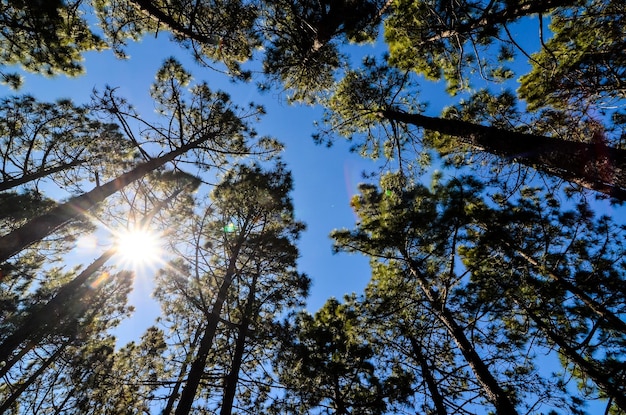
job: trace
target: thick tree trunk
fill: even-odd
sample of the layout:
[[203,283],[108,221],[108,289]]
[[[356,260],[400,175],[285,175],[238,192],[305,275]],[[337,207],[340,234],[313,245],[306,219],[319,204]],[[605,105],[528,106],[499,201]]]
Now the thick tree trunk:
[[447,330],[454,340],[482,388],[487,398],[494,406],[498,414],[516,415],[518,413],[510,398],[502,388],[496,379],[491,373],[489,368],[478,354],[451,312],[440,299],[437,293],[433,291],[427,279],[422,273],[416,263],[404,251],[403,255],[409,266],[411,271],[422,291],[432,306],[432,308],[436,313],[437,318],[443,323]]
[[564,140],[552,137],[514,132],[498,128],[457,120],[437,118],[391,110],[381,111],[382,116],[389,120],[413,125],[458,138],[459,143],[535,169],[579,185],[585,188],[597,191],[626,202],[626,149],[613,148],[601,143],[594,144]]
[[205,136],[189,143],[169,153],[141,164],[130,171],[103,185],[95,188],[89,192],[73,198],[66,202],[51,209],[46,213],[31,220],[19,228],[0,238],[0,263],[15,255],[32,244],[43,239],[76,218],[83,216],[88,211],[111,195],[119,191],[129,184],[140,179],[146,175],[211,138]]
[[[210,314],[208,317],[208,324],[203,334],[194,360],[191,365],[183,391],[174,415],[187,415],[189,414],[201,380],[209,353],[212,347],[222,308],[235,275],[236,269],[235,265],[244,240],[244,235],[240,234],[236,244],[230,256],[228,266],[225,272],[223,281],[218,292]],[[242,228],[242,230],[246,228],[245,224]]]

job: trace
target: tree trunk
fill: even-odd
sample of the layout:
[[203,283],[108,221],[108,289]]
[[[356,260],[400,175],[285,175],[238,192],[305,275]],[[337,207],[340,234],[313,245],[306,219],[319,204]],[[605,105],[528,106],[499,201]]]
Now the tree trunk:
[[[192,363],[187,377],[187,381],[182,391],[180,400],[175,411],[175,415],[187,415],[189,414],[201,380],[209,353],[212,347],[215,334],[220,318],[222,307],[227,297],[228,291],[233,281],[236,272],[235,265],[241,248],[245,238],[241,233],[230,257],[228,266],[225,272],[224,279],[221,285],[212,308],[211,312],[208,317],[208,324],[202,336],[196,357]],[[242,231],[247,227],[244,224]]]
[[129,184],[141,178],[179,156],[196,147],[210,138],[206,135],[169,153],[141,164],[130,171],[103,185],[95,188],[89,192],[73,198],[66,202],[51,209],[46,213],[31,220],[19,228],[0,238],[0,263],[15,255],[32,244],[43,239],[71,221],[84,215],[88,211],[111,195],[119,191]]
[[0,345],[0,362],[6,362],[4,367],[0,370],[0,375],[5,374],[16,361],[10,358],[13,353],[20,345],[29,340],[31,344],[31,348],[38,344],[41,339],[47,334],[51,333],[51,328],[58,324],[59,320],[65,309],[70,304],[70,299],[76,294],[79,287],[83,284],[108,261],[115,252],[115,248],[110,248],[84,270],[73,280],[61,287],[56,295],[45,305],[33,313],[10,335]]
[[58,357],[65,348],[70,342],[70,340],[66,340],[52,355],[48,357],[44,363],[25,381],[19,385],[16,389],[12,391],[11,395],[0,405],[0,414],[4,414],[30,385],[34,383],[37,379],[51,364],[55,362]]
[[422,291],[432,306],[433,311],[437,312],[437,318],[446,326],[447,330],[454,340],[458,347],[485,393],[487,398],[494,406],[498,414],[502,414],[513,415],[518,413],[509,397],[491,373],[489,368],[478,354],[460,326],[456,321],[450,310],[446,306],[440,299],[437,293],[433,291],[428,282],[426,277],[421,273],[415,261],[411,260],[405,251],[403,255],[408,264]]
[[[171,393],[168,399],[166,406],[160,415],[170,415],[171,412],[178,397],[179,391],[182,385],[184,376],[187,372],[188,365],[191,358],[191,353],[189,353],[184,362],[179,372],[178,376]],[[195,332],[193,338],[191,342],[191,350],[193,350],[198,343],[200,337],[201,331],[199,327]]]
[[559,335],[535,314],[533,310],[523,306],[518,303],[526,312],[526,314],[547,337],[555,344],[559,347],[559,352],[570,360],[585,374],[591,378],[594,382],[622,411],[626,411],[626,390],[621,382],[615,385],[615,380],[603,370],[594,365],[593,360],[582,356]]
[[[167,25],[168,29],[174,34],[186,38],[208,45],[212,45],[216,44],[215,36],[208,36],[195,30],[193,25],[187,26],[174,18],[173,16],[165,12],[154,4],[154,1],[148,0],[131,0],[137,7],[156,22]],[[194,24],[192,20],[190,24]]]
[[30,174],[25,174],[20,177],[14,179],[10,179],[0,182],[0,191],[5,191],[30,182],[36,180],[43,178],[52,174],[60,172],[80,165],[85,163],[85,160],[75,160],[70,163],[63,164],[53,167],[46,169],[40,169],[34,172],[28,173]]
[[420,366],[422,377],[424,380],[430,393],[432,399],[435,406],[437,415],[447,415],[447,410],[444,401],[444,399],[439,390],[435,379],[429,366],[425,356],[422,352],[422,345],[418,343],[417,339],[409,333],[406,327],[402,329],[409,340],[413,351],[414,357]]
[[391,110],[385,110],[380,113],[385,119],[413,125],[458,138],[460,143],[511,161],[516,162],[576,184],[582,187],[600,192],[626,202],[626,150],[608,146],[601,143],[587,143],[570,141],[552,137],[514,132],[494,127],[490,127],[459,120],[437,118]]
[[253,309],[253,305],[256,294],[256,284],[258,279],[258,275],[254,275],[248,295],[245,309],[243,317],[239,325],[238,332],[231,369],[226,377],[226,381],[220,415],[231,415],[236,392],[236,388],[242,363],[245,346]]

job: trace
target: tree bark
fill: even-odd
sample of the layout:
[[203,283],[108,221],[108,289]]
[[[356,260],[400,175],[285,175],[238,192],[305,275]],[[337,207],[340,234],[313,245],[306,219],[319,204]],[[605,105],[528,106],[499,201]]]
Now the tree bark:
[[385,110],[380,113],[385,119],[412,125],[458,138],[459,143],[538,170],[576,184],[582,187],[600,192],[622,201],[626,201],[626,150],[608,146],[601,143],[587,143],[570,141],[552,137],[515,132],[459,120],[437,118],[391,110]]
[[41,240],[64,226],[71,221],[83,216],[88,211],[111,195],[119,191],[129,184],[140,179],[146,175],[206,141],[211,137],[203,136],[171,152],[141,164],[130,171],[103,185],[95,188],[89,192],[73,198],[66,202],[51,209],[46,213],[34,218],[19,228],[0,238],[0,263],[15,255],[32,244]]

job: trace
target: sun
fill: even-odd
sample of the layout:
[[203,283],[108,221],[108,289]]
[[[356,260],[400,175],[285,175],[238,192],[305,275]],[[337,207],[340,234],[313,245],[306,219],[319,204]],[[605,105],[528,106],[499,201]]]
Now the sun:
[[127,229],[116,233],[115,241],[118,260],[122,266],[135,268],[155,265],[161,261],[162,253],[161,246],[162,242],[159,234],[149,229],[141,228]]

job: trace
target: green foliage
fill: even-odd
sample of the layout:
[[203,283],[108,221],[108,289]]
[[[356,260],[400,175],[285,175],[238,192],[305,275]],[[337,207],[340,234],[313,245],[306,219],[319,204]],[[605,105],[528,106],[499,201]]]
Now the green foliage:
[[420,138],[416,129],[409,125],[395,122],[385,117],[385,111],[391,110],[421,113],[426,107],[416,99],[416,84],[410,74],[394,69],[372,57],[363,58],[361,69],[347,71],[342,80],[338,82],[329,98],[323,101],[325,108],[323,119],[324,128],[313,136],[317,143],[325,143],[330,146],[336,135],[344,137],[353,143],[351,149],[365,157],[387,160],[396,164],[399,170],[406,174],[413,169],[420,170],[430,163],[426,149],[419,148]]
[[596,103],[603,107],[611,106],[613,102],[626,98],[626,90],[623,84],[623,77],[626,70],[626,45],[623,34],[626,29],[625,19],[626,7],[622,1],[603,1],[589,0],[582,3],[580,7],[573,10],[557,9],[551,17],[550,26],[552,36],[538,52],[532,55],[532,71],[520,78],[519,96],[527,101],[530,110],[548,106],[560,108],[579,108],[589,102]]
[[[101,39],[91,31],[83,15],[84,11],[80,7],[81,1],[64,0],[34,1],[17,0],[3,3],[0,7],[0,23],[4,29],[0,42],[0,66],[19,65],[26,70],[51,76],[56,74],[79,75],[83,70],[81,65],[82,55],[85,51],[102,49],[106,46]],[[17,80],[17,75],[2,73],[4,81],[15,87],[19,86]]]
[[[464,340],[451,321],[451,316],[472,333],[472,348],[489,353],[482,356],[517,404],[529,404],[534,398],[537,405],[550,405],[567,400],[566,378],[543,378],[527,356],[541,355],[555,348],[563,359],[564,368],[588,386],[584,393],[598,397],[611,396],[621,408],[622,387],[614,376],[622,376],[624,338],[626,326],[619,317],[624,311],[623,285],[624,273],[624,230],[605,217],[595,218],[587,205],[581,204],[571,211],[562,209],[558,202],[531,188],[524,190],[520,199],[515,202],[500,198],[498,204],[483,201],[481,184],[469,178],[457,178],[445,183],[436,180],[431,190],[421,186],[398,187],[392,177],[381,180],[381,188],[363,184],[351,203],[360,219],[356,230],[334,231],[333,236],[338,250],[364,253],[372,258],[373,280],[368,289],[366,302],[373,311],[370,333],[380,333],[391,348],[402,342],[411,342],[412,353],[403,352],[417,362],[426,362],[432,377],[429,385],[423,384],[419,392],[444,405],[456,405],[465,400],[476,400],[469,394],[468,380],[458,371],[454,377],[444,375],[449,367],[472,361],[462,347]],[[444,368],[429,362],[436,345],[445,345],[445,338],[453,338],[456,345],[437,355],[451,359]],[[385,316],[378,327],[375,316],[377,312]],[[536,394],[553,388],[553,395]],[[439,399],[434,391],[446,391]],[[429,373],[421,367],[422,379]]]
[[85,181],[91,178],[97,180],[107,180],[120,174],[120,167],[131,161],[132,145],[123,136],[116,125],[101,122],[93,111],[84,106],[77,106],[69,100],[59,100],[53,103],[41,102],[29,95],[4,97],[0,102],[0,136],[4,142],[0,149],[0,174],[3,181],[0,185],[0,191],[23,186],[32,189],[37,189],[40,182],[54,183],[67,192],[81,192]]
[[[27,410],[37,407],[44,411],[53,410],[61,410],[66,413],[83,413],[99,405],[98,400],[91,400],[90,397],[97,394],[111,368],[111,355],[114,349],[114,339],[108,335],[107,331],[119,324],[121,318],[126,318],[131,310],[125,303],[132,283],[132,277],[127,271],[115,275],[103,274],[93,279],[88,287],[83,287],[74,293],[63,309],[56,309],[54,315],[41,316],[42,320],[54,320],[53,324],[31,334],[30,341],[22,345],[20,352],[16,357],[24,359],[22,364],[14,366],[5,379],[9,387],[1,391],[3,404],[12,401],[15,408]],[[40,304],[33,304],[30,311],[36,313]],[[49,392],[42,394],[42,389]]]
[[[195,164],[204,169],[226,167],[236,159],[245,156],[254,155],[262,160],[268,160],[277,155],[282,149],[282,145],[276,140],[270,137],[258,137],[253,125],[265,112],[263,107],[252,103],[244,107],[233,104],[229,95],[222,91],[213,91],[205,81],[189,85],[193,77],[174,58],[165,59],[150,90],[162,122],[154,122],[137,133],[127,128],[133,142],[155,142],[169,149],[174,149],[199,139],[205,140],[188,154]],[[118,119],[122,125],[129,125],[133,119],[142,119],[126,101],[116,96],[114,90],[108,89],[98,97],[98,105],[106,112]]]
[[[258,137],[253,127],[265,110],[258,106],[238,107],[228,95],[197,81],[173,58],[165,60],[150,91],[160,119],[148,122],[110,88],[99,94],[91,107],[78,107],[68,101],[41,103],[28,96],[5,98],[0,104],[1,168],[0,219],[6,232],[55,205],[40,192],[52,183],[71,193],[81,193],[85,182],[111,180],[159,151],[170,152],[197,142],[191,151],[177,157],[175,172],[162,167],[119,192],[120,197],[89,213],[107,225],[139,216],[160,204],[171,209],[153,217],[167,233],[175,259],[158,276],[156,296],[163,307],[162,328],[150,327],[141,340],[116,350],[108,331],[131,310],[124,304],[131,282],[127,274],[91,280],[55,311],[55,318],[9,354],[11,369],[2,370],[0,394],[19,413],[146,413],[160,400],[173,404],[191,377],[191,363],[201,362],[196,407],[200,412],[297,413],[357,413],[490,411],[504,402],[528,412],[566,406],[575,414],[585,399],[612,399],[608,412],[623,410],[624,346],[624,230],[605,217],[596,217],[584,202],[563,209],[558,200],[519,180],[515,189],[485,198],[485,184],[465,175],[445,182],[435,173],[430,188],[411,182],[432,148],[453,164],[485,171],[466,150],[477,129],[434,131],[457,120],[501,129],[500,143],[509,144],[506,132],[532,133],[577,142],[619,146],[624,134],[624,114],[607,107],[623,99],[624,6],[619,0],[473,1],[214,1],[81,0],[40,2],[12,1],[0,6],[4,35],[0,43],[0,81],[17,88],[20,76],[3,71],[10,64],[45,74],[80,74],[82,52],[109,46],[121,57],[128,41],[164,31],[206,65],[221,61],[234,78],[249,79],[244,63],[259,56],[268,84],[276,83],[288,93],[289,100],[324,104],[326,129],[315,138],[330,144],[332,133],[347,137],[362,155],[396,163],[399,171],[381,176],[380,186],[362,185],[351,203],[360,218],[356,229],[333,232],[336,251],[363,252],[371,257],[373,278],[362,299],[330,300],[316,313],[287,314],[302,306],[311,281],[296,270],[298,238],[305,226],[294,218],[289,192],[293,183],[283,164],[268,172],[255,165],[231,167],[242,155],[268,162],[283,148],[274,138]],[[59,255],[86,226],[61,231],[0,267],[0,339],[5,339],[50,299],[75,272],[53,267],[51,251]],[[518,75],[509,68],[524,51],[508,29],[528,16],[539,13],[539,25],[549,12],[552,35],[531,58],[532,72],[522,77],[518,94],[529,104],[523,109],[512,92],[477,91],[423,125],[405,118],[423,112],[410,71],[432,80],[446,79],[451,95],[467,90],[477,77],[501,83]],[[359,69],[348,68],[344,45],[350,42],[372,42],[386,13],[385,35],[390,55],[384,64],[367,57]],[[202,171],[221,169],[220,184],[200,205],[186,190],[204,191],[197,176],[179,171],[190,164]],[[537,371],[535,356],[558,353],[565,375],[547,378]],[[106,41],[93,34],[82,14],[95,9]],[[500,165],[525,156],[483,145],[481,149],[501,156]],[[569,167],[567,153],[559,164],[538,166],[551,174]],[[572,396],[566,375],[576,379],[581,394]],[[603,180],[620,167],[606,164],[600,175]],[[235,388],[235,406],[224,396]],[[97,116],[111,119],[119,125],[102,122]]]
[[313,316],[307,313],[299,314],[296,321],[296,339],[281,350],[279,373],[279,380],[287,389],[285,395],[277,404],[279,413],[324,413],[328,410],[336,414],[385,414],[386,406],[382,381],[375,374],[376,368],[372,362],[373,354],[372,348],[363,337],[358,311],[352,302],[340,303],[336,299],[331,299]]
[[[523,1],[501,2],[467,1],[449,2],[402,0],[395,2],[390,16],[385,21],[385,39],[389,46],[390,56],[390,64],[405,70],[412,70],[430,80],[446,79],[448,92],[453,95],[462,90],[469,88],[470,78],[477,74],[485,78],[495,81],[510,79],[514,74],[504,64],[513,58],[513,42],[502,38],[500,34],[505,22],[520,17]],[[491,57],[491,47],[494,42],[501,44],[499,52]]]
[[189,1],[175,2],[136,0],[118,0],[110,1],[94,0],[93,5],[105,33],[115,52],[120,56],[125,57],[124,48],[129,40],[135,41],[149,33],[158,34],[160,30],[166,29],[170,31],[173,39],[184,47],[190,49],[197,60],[210,65],[214,62],[223,62],[233,76],[245,78],[249,75],[241,71],[240,64],[250,58],[254,50],[260,46],[255,24],[258,17],[258,11],[254,5],[238,0],[193,2]]
[[96,414],[130,413],[137,414],[150,410],[152,398],[166,374],[164,370],[164,353],[167,346],[164,339],[164,333],[156,327],[149,327],[142,336],[139,343],[131,342],[108,356],[109,363],[105,372],[99,373],[90,400],[86,405]]
[[370,1],[343,0],[322,2],[310,0],[300,1],[282,0],[264,3],[265,11],[263,32],[268,43],[265,47],[264,72],[273,79],[278,80],[284,89],[288,91],[290,100],[312,103],[333,85],[335,72],[345,58],[338,48],[339,42],[351,41],[362,42],[375,40],[379,15],[385,10],[385,2],[380,0]]

